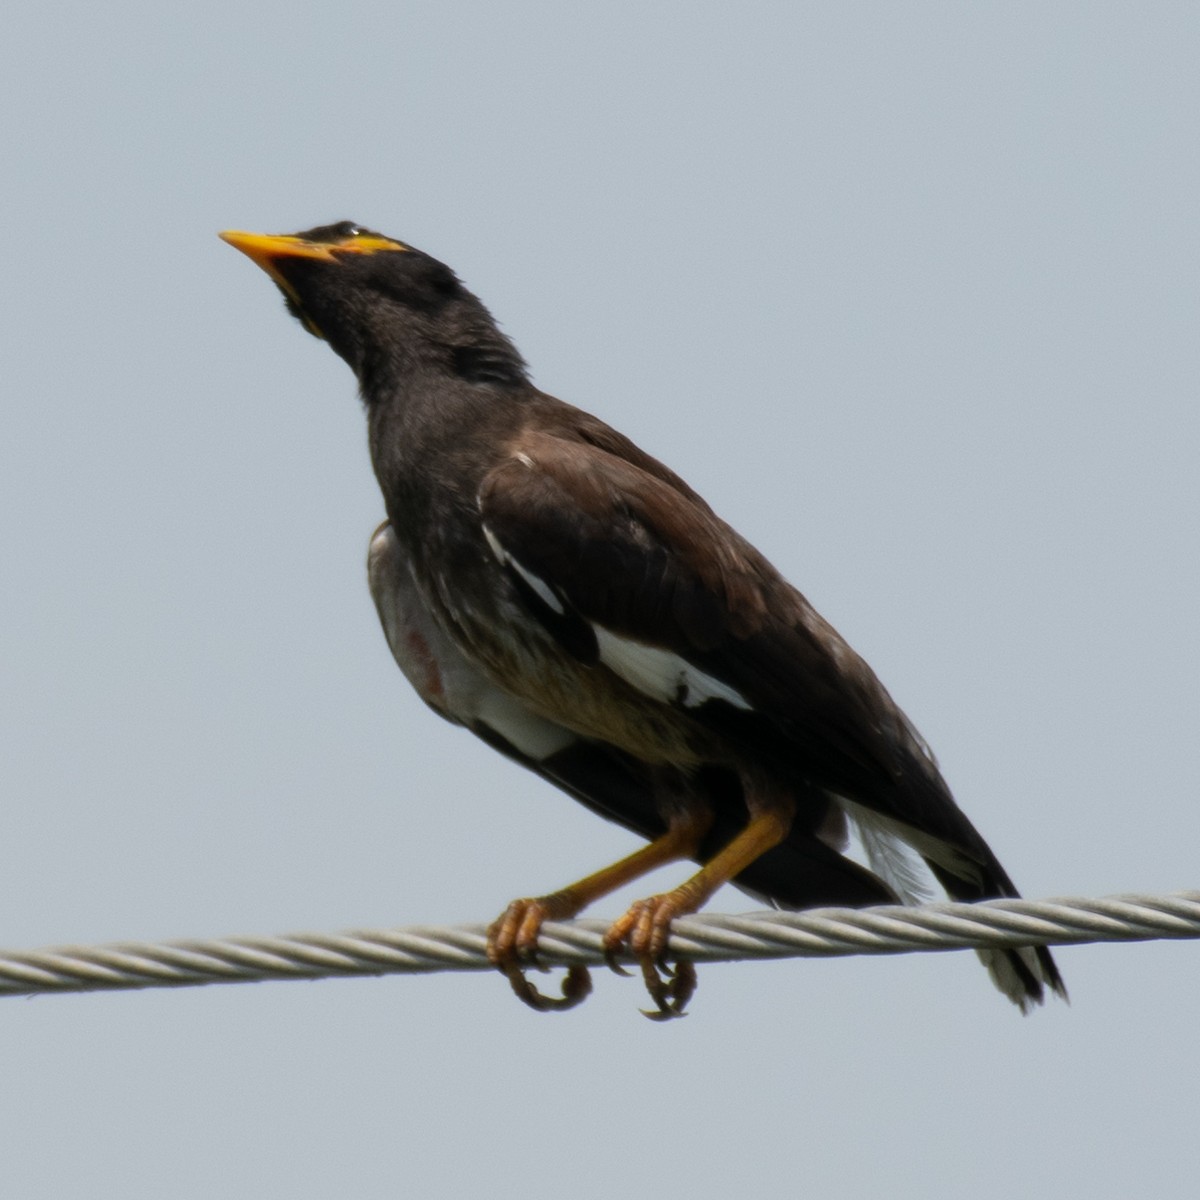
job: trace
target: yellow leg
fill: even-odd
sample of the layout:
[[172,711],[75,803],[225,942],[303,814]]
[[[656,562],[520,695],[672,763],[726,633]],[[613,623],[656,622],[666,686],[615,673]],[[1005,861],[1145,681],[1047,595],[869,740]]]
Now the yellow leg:
[[564,1009],[580,1003],[590,991],[590,979],[585,967],[569,967],[561,998],[546,997],[525,976],[524,967],[535,960],[538,936],[544,921],[570,919],[599,898],[665,864],[694,856],[700,841],[711,824],[711,813],[689,809],[680,811],[663,835],[621,860],[555,892],[541,897],[514,900],[488,930],[487,952],[489,960],[505,974],[518,997],[537,1010]]
[[668,941],[671,923],[676,917],[696,912],[725,883],[733,878],[764,853],[780,843],[789,831],[795,807],[790,801],[784,804],[773,803],[754,813],[746,827],[696,874],[674,890],[636,902],[609,930],[605,938],[605,950],[612,959],[623,947],[639,961],[646,986],[658,1010],[647,1014],[658,1020],[680,1016],[695,987],[695,971],[691,964],[678,963],[670,976],[664,978],[660,966]]

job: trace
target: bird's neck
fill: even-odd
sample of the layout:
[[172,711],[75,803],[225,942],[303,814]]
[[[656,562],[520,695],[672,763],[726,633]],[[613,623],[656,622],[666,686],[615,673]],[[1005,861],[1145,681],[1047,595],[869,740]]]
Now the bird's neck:
[[529,387],[527,367],[513,343],[501,332],[483,305],[466,293],[453,304],[428,313],[414,309],[390,310],[368,331],[368,335],[345,356],[358,377],[364,397],[370,402],[372,397],[415,391],[418,385],[425,390],[440,380],[475,385],[491,385],[501,388]]
[[422,537],[430,522],[440,518],[430,510],[431,497],[451,498],[473,508],[480,483],[518,427],[531,397],[538,395],[532,387],[473,382],[434,366],[424,369],[410,365],[387,376],[383,387],[378,376],[362,388],[367,407],[371,459],[384,494],[389,500],[389,514],[401,536]]

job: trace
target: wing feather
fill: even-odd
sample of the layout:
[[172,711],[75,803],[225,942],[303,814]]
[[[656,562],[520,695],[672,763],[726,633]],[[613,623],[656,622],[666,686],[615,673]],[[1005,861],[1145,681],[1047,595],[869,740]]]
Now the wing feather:
[[[626,455],[620,442],[609,448],[567,433],[526,432],[482,482],[477,501],[490,538],[521,572],[593,629],[611,652],[602,660],[640,690],[671,703],[738,750],[746,763],[767,763],[804,785],[844,798],[882,821],[868,821],[867,841],[898,893],[915,895],[915,880],[907,879],[898,850],[885,865],[883,840],[908,844],[922,856],[956,899],[1017,894],[1005,870],[953,798],[926,746],[869,667],[764,557],[675,479]],[[622,639],[623,658],[612,656],[613,639]]]

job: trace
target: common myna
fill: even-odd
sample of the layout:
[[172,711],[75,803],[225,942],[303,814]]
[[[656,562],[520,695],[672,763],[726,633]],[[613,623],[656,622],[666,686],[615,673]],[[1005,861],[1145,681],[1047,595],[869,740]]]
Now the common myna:
[[[695,984],[689,964],[663,962],[672,918],[698,910],[726,881],[780,909],[915,902],[922,897],[916,853],[953,899],[967,901],[1019,895],[1004,868],[954,800],[928,748],[865,662],[752,545],[721,520],[682,479],[604,422],[535,388],[520,353],[449,267],[402,242],[344,221],[291,235],[221,234],[268,273],[301,323],[345,359],[357,376],[368,419],[370,452],[388,515],[369,543],[370,585],[390,648],[402,671],[431,709],[552,782],[597,813],[650,840],[629,857],[557,892],[513,902],[489,930],[489,954],[523,1000],[538,1008],[569,1007],[589,990],[586,970],[570,970],[561,999],[542,996],[526,978],[543,921],[571,918],[593,901],[664,863],[689,858],[702,866],[684,885],[634,904],[606,934],[610,962],[625,951],[639,963],[658,1016],[679,1015]],[[1049,951],[1041,947],[980,952],[997,987],[1024,1010],[1064,987]],[[851,827],[857,832],[870,869],[844,856]]]

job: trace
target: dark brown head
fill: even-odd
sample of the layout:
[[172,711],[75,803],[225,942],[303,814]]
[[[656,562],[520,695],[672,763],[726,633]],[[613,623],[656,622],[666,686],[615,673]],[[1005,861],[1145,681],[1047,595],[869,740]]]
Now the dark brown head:
[[288,310],[315,336],[325,339],[357,374],[369,402],[372,380],[427,369],[445,371],[474,382],[516,384],[528,381],[523,361],[482,304],[446,265],[406,244],[347,221],[286,235],[267,235],[228,230],[219,236],[247,255],[271,277],[284,296]]

